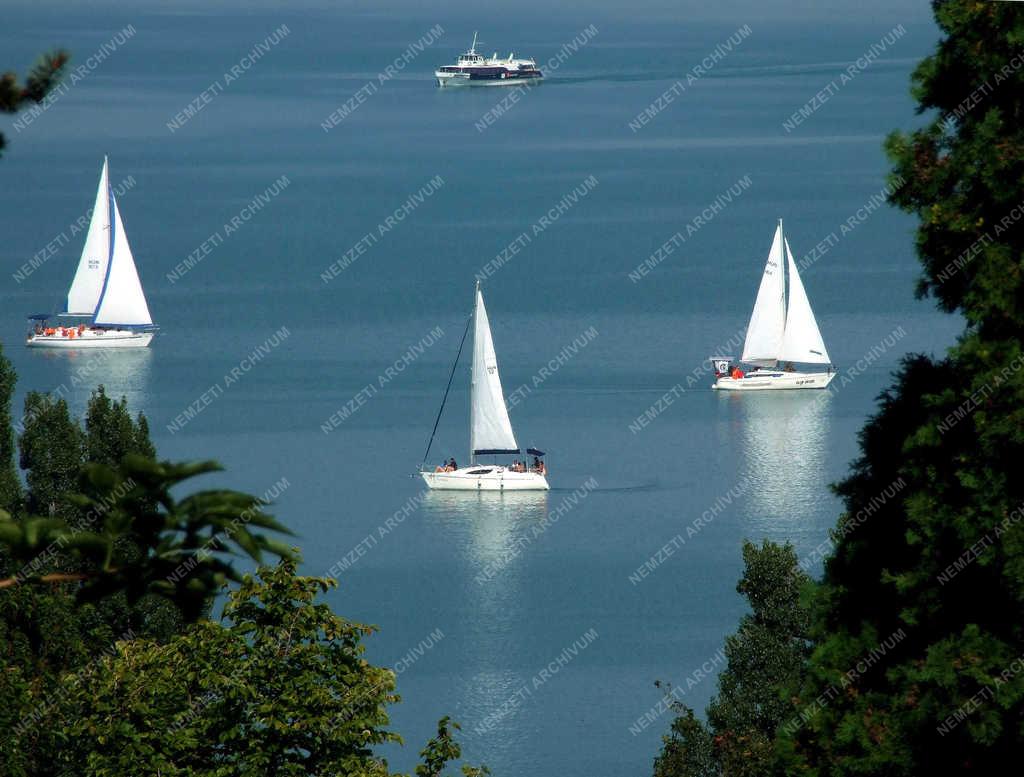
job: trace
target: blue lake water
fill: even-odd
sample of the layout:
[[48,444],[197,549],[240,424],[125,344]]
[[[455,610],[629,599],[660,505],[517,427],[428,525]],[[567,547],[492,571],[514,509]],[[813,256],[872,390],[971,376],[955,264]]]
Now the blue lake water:
[[[295,529],[310,575],[337,571],[341,585],[329,600],[343,615],[379,625],[368,656],[401,669],[393,722],[408,744],[386,752],[393,766],[409,769],[444,713],[463,723],[464,756],[501,774],[644,775],[671,720],[667,714],[637,723],[659,700],[656,678],[688,689],[682,699],[700,710],[715,688],[703,675],[744,610],[735,588],[743,538],[789,540],[805,555],[823,542],[840,509],[829,489],[856,454],[856,434],[903,352],[938,352],[952,342],[960,323],[914,298],[913,221],[876,201],[888,168],[880,146],[887,131],[914,124],[908,74],[938,36],[923,8],[869,4],[854,25],[837,6],[729,6],[694,12],[651,2],[647,11],[606,6],[481,19],[444,4],[435,11],[302,3],[280,10],[211,5],[108,7],[14,4],[0,33],[1,66],[24,71],[38,52],[59,43],[81,63],[130,24],[132,35],[21,130],[2,118],[9,146],[0,164],[1,338],[26,390],[59,391],[80,411],[97,381],[148,415],[162,457],[217,458],[228,470],[210,481],[261,493],[285,477],[276,513]],[[423,495],[418,467],[472,301],[474,272],[501,264],[484,286],[506,392],[527,385],[511,414],[520,443],[550,451],[551,493],[512,497]],[[163,331],[145,353],[32,353],[21,347],[25,313],[53,309],[69,284],[84,236],[61,237],[92,204],[103,154],[110,154],[112,183],[132,179],[119,204],[152,310]],[[825,245],[802,276],[832,358],[849,380],[823,402],[808,394],[721,396],[711,391],[703,360],[745,327],[777,217],[798,257]],[[591,24],[597,33],[489,126],[476,126],[510,92],[499,89],[438,91],[429,74],[464,50],[478,27],[485,51],[513,49],[544,64]],[[429,463],[466,454],[468,359],[459,368]],[[900,23],[899,39],[789,130],[783,124]],[[745,24],[751,34],[692,83],[692,69]],[[391,78],[377,76],[437,24],[444,32]],[[223,75],[283,24],[289,31],[227,85]],[[686,240],[639,280],[629,276],[679,230]],[[180,127],[167,126],[214,83],[216,95]],[[367,400],[328,434],[321,425],[360,394]],[[695,222],[730,185],[750,182],[730,203]],[[18,268],[56,239],[53,256],[17,280]],[[322,123],[360,92],[366,99],[327,131]],[[182,274],[179,266],[213,236],[211,250]],[[558,213],[557,204],[589,179],[584,195]],[[652,104],[657,113],[637,130],[628,124]],[[347,266],[326,283],[321,275],[339,261]],[[558,361],[573,340],[587,344]],[[402,355],[429,341],[407,365]],[[419,191],[422,202],[395,216]]]

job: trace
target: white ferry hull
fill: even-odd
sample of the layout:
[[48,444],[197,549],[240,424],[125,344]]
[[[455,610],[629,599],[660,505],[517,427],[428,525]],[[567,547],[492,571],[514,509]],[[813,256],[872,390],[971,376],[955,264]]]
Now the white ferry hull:
[[486,491],[504,492],[509,491],[546,491],[550,488],[544,476],[533,472],[514,472],[504,467],[479,465],[448,472],[424,472],[420,473],[428,487],[435,490]]
[[443,73],[436,70],[435,75],[438,87],[447,87],[466,86],[470,84],[470,79],[469,74]]
[[141,348],[149,346],[153,336],[153,332],[137,332],[129,330],[107,330],[101,334],[87,330],[80,335],[76,333],[74,337],[57,334],[52,335],[36,334],[29,335],[26,342],[26,347],[65,349],[119,348]]
[[835,376],[836,372],[814,373],[788,372],[769,370],[757,370],[738,378],[727,376],[719,377],[712,386],[713,390],[743,391],[785,390],[802,389],[825,389]]
[[534,84],[540,84],[543,80],[543,76],[536,76],[525,78],[514,77],[508,78],[497,78],[475,79],[466,74],[443,73],[439,71],[434,73],[438,87],[487,86],[510,86]]

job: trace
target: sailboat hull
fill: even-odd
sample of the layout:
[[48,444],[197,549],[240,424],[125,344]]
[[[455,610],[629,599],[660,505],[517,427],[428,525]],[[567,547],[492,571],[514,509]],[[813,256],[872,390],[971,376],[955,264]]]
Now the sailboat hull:
[[716,390],[739,391],[788,390],[801,389],[823,389],[827,387],[835,376],[836,372],[812,373],[790,372],[774,370],[755,370],[738,379],[728,376],[719,377],[711,388]]
[[550,488],[544,475],[533,472],[515,472],[499,466],[478,465],[448,472],[420,472],[428,488],[436,490],[471,491],[477,492],[488,491],[500,492],[511,491],[546,491]]
[[[41,334],[32,334],[27,337],[26,347],[66,349],[118,348],[141,348],[149,346],[153,336],[153,332],[138,332],[130,330],[105,330],[103,333],[91,330],[86,330],[80,334],[75,331],[75,336],[56,334],[51,335]],[[74,330],[64,330],[69,332]]]

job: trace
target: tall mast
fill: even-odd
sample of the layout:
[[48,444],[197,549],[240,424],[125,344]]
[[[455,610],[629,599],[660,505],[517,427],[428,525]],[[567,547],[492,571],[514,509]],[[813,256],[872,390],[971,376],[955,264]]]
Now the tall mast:
[[[477,37],[479,32],[475,31],[472,45],[469,54],[476,54],[475,48],[477,43]],[[479,280],[476,285],[479,287]]]
[[[785,323],[788,317],[789,303],[788,274],[788,249],[784,234],[783,223],[783,219],[779,217],[779,228],[782,245],[782,260],[780,263],[780,270],[783,280],[783,310],[784,332],[785,333]],[[785,334],[783,337],[783,343],[785,340]],[[777,360],[776,369],[779,365]]]
[[[476,335],[474,330],[474,337],[473,362],[471,366],[470,409],[470,434],[469,461],[471,466],[475,464],[474,443],[473,437],[475,426],[475,404],[474,397],[476,389],[475,384],[475,377],[476,373],[475,366],[476,353],[475,342]],[[475,323],[477,312],[477,308],[480,292],[480,282],[477,278],[474,294],[473,313],[472,317]],[[475,46],[476,34],[474,37],[474,48]]]
[[784,307],[784,311],[788,311],[788,292],[786,280],[788,275],[786,266],[787,252],[787,245],[785,239],[783,227],[783,221],[780,217],[778,221],[783,250],[783,259],[781,263],[780,270],[783,275]]

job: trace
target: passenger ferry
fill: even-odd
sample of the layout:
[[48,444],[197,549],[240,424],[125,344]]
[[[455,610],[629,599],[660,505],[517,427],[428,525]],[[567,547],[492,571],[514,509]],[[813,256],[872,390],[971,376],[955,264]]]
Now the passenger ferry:
[[499,59],[496,52],[489,59],[476,52],[477,32],[474,37],[470,50],[459,56],[455,65],[441,67],[434,72],[439,87],[454,86],[514,85],[526,82],[539,83],[544,77],[533,59],[516,59],[511,52],[507,58]]

